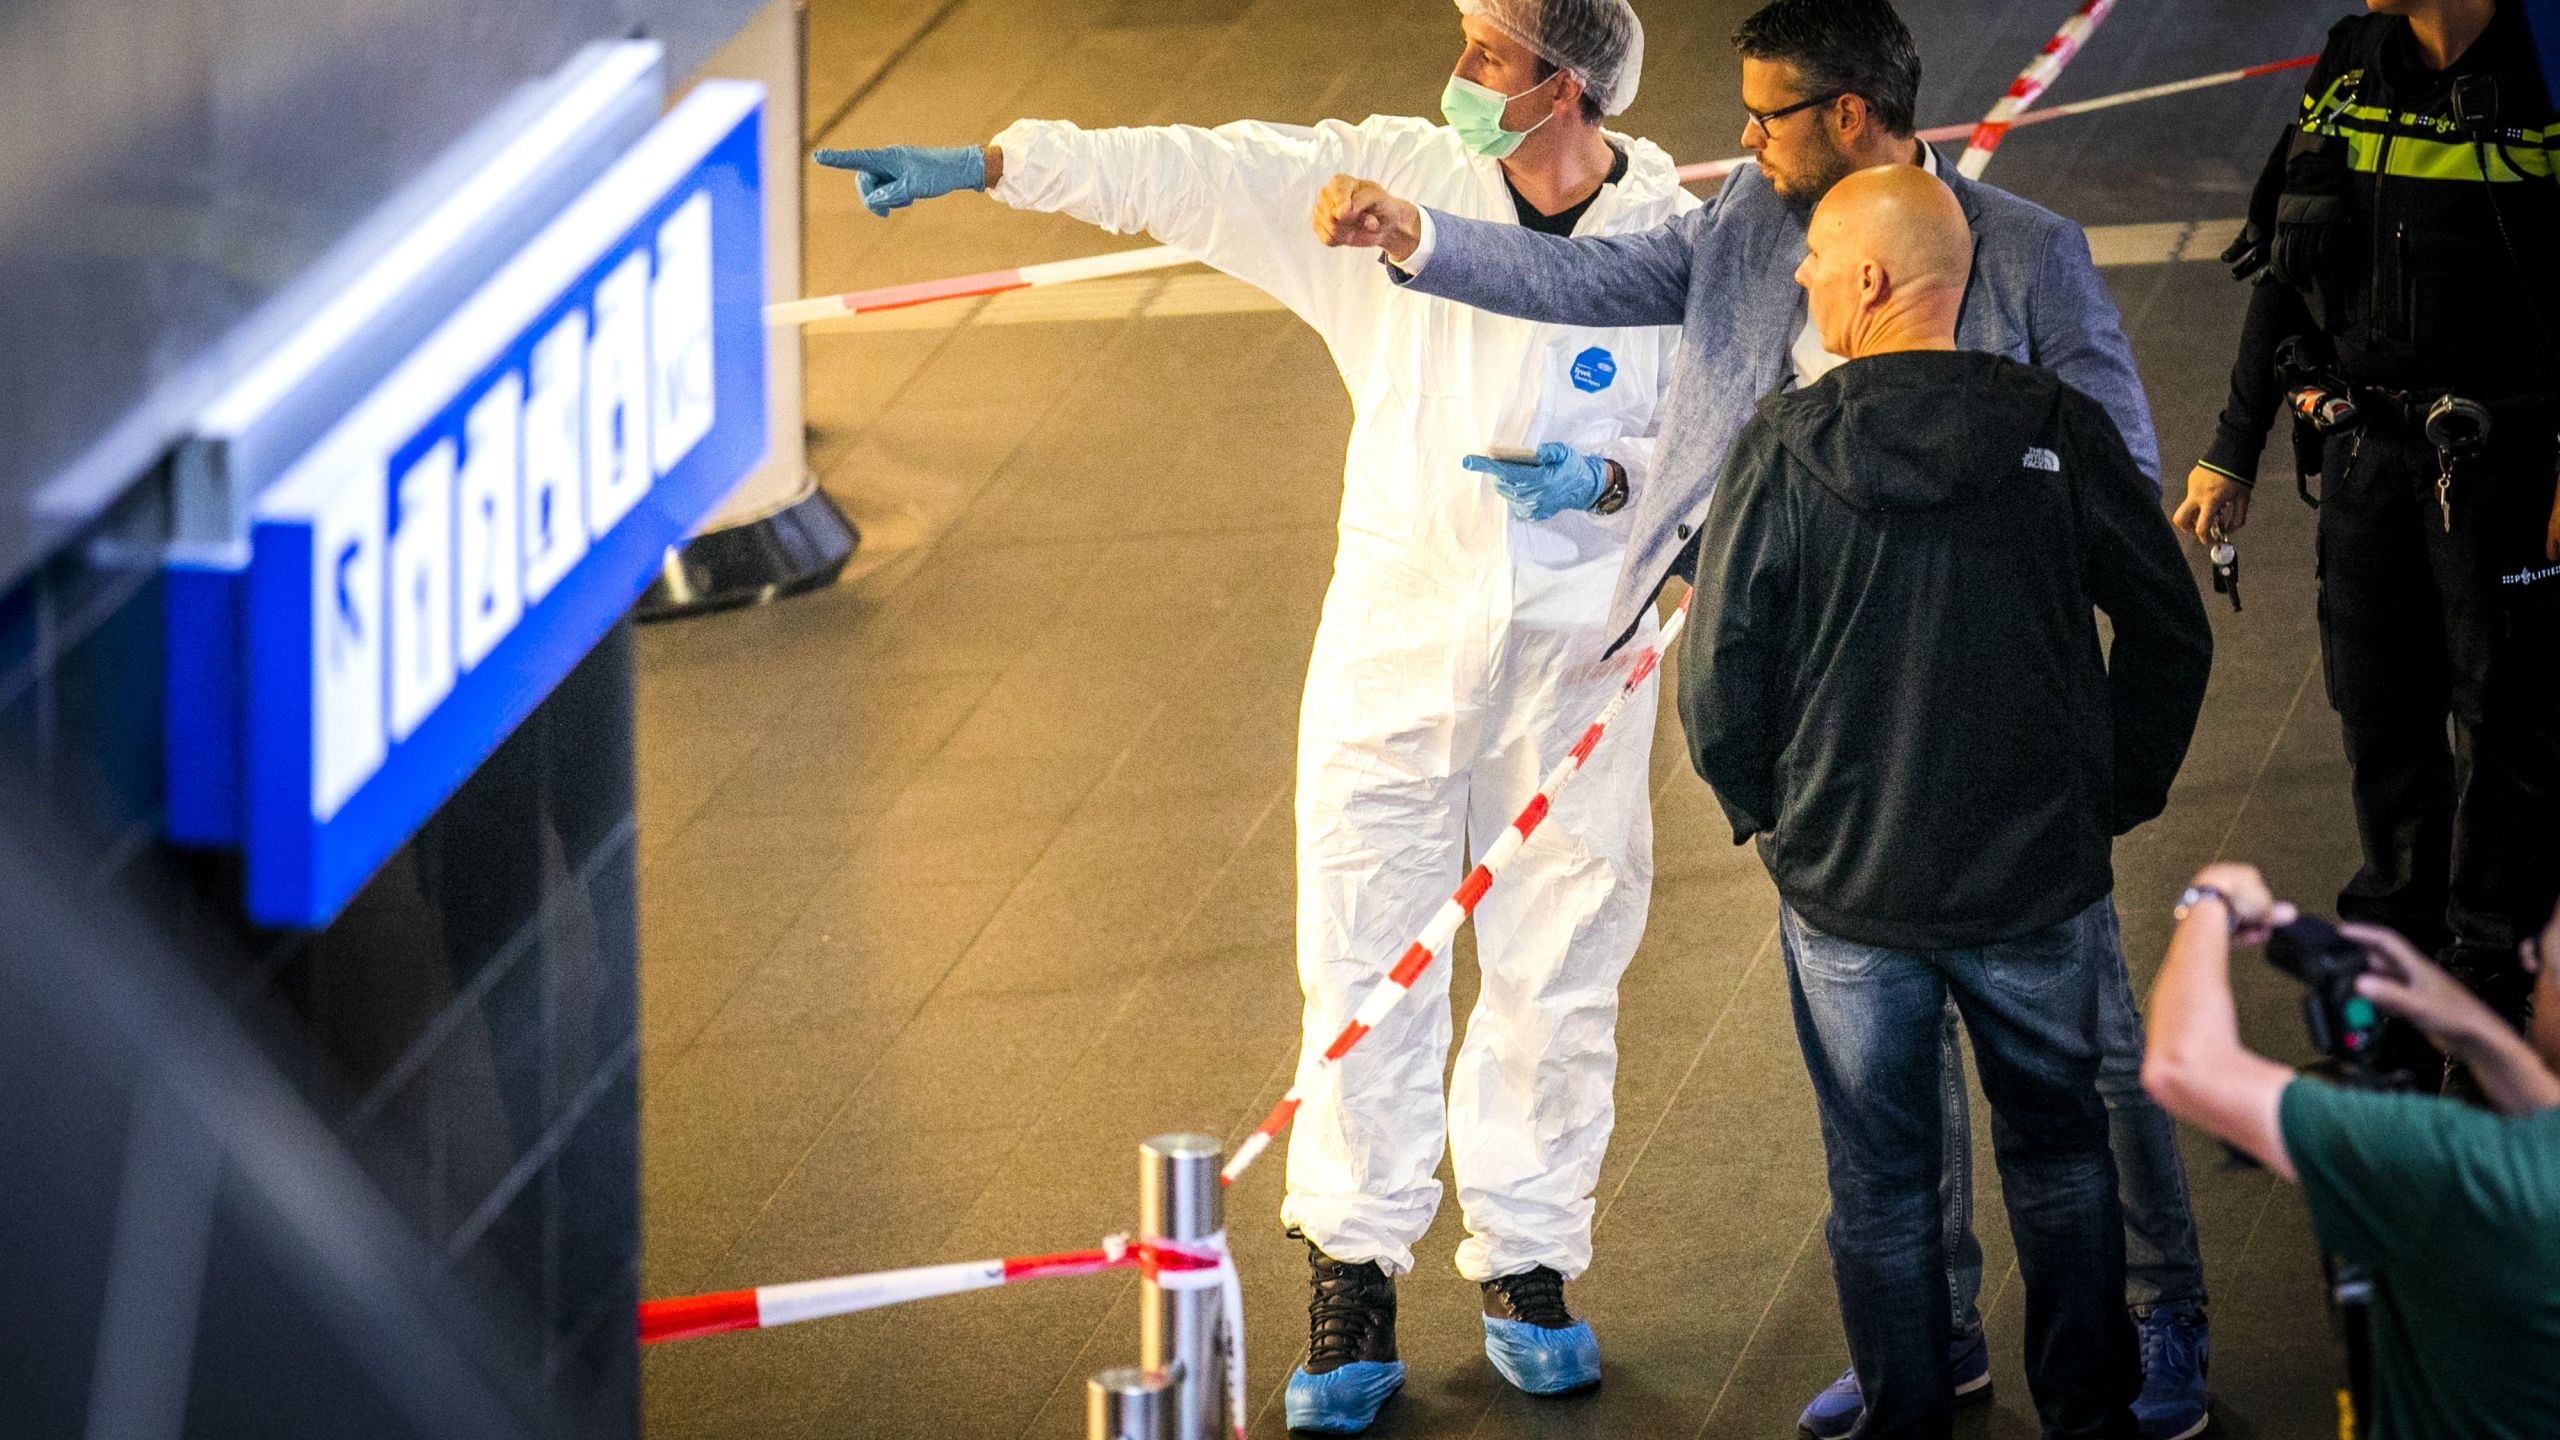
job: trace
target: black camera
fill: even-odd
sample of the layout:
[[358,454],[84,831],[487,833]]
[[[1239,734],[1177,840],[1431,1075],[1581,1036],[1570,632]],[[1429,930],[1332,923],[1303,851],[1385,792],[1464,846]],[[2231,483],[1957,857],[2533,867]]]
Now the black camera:
[[2354,1074],[2370,1075],[2384,1019],[2372,1002],[2357,991],[2356,982],[2370,967],[2365,947],[2317,917],[2304,916],[2274,930],[2265,945],[2267,957],[2275,967],[2302,982],[2307,990],[2303,1003],[2305,1023],[2314,1046]]

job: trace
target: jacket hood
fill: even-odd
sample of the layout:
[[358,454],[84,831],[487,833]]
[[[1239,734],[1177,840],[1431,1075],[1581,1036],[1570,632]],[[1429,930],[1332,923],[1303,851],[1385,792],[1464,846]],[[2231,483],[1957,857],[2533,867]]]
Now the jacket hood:
[[1846,361],[1813,386],[1773,396],[1768,403],[1782,443],[1791,456],[1844,503],[1866,511],[1923,510],[1972,501],[2035,470],[2059,470],[2059,461],[2042,443],[2053,431],[2060,384],[2050,374],[1981,352],[1912,351]]

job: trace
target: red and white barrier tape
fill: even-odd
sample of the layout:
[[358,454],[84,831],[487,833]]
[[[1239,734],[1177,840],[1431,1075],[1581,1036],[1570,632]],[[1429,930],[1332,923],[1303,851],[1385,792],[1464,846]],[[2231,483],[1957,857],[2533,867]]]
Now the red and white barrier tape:
[[908,1268],[641,1303],[639,1310],[640,1342],[653,1344],[739,1330],[763,1329],[1034,1279],[1087,1275],[1120,1268],[1151,1268],[1160,1276],[1192,1271],[1211,1272],[1229,1266],[1223,1250],[1187,1251],[1167,1246],[1131,1245],[1125,1237],[1113,1236],[1099,1249]]
[[1143,272],[1191,263],[1190,258],[1163,245],[939,280],[771,304],[765,311],[768,325],[804,324],[815,320],[898,309],[941,301],[987,296],[1013,291]]
[[2084,0],[1976,128],[1956,168],[1967,179],[1979,178],[2020,112],[2030,107],[2062,72],[2115,5],[2116,0]]
[[763,1329],[1036,1279],[1088,1275],[1133,1267],[1168,1291],[1220,1289],[1226,1336],[1228,1408],[1239,1440],[1244,1436],[1246,1365],[1241,1287],[1223,1231],[1183,1248],[1109,1236],[1098,1249],[927,1266],[646,1302],[639,1306],[639,1340],[647,1345],[735,1331]]
[[1239,1274],[1229,1253],[1223,1230],[1200,1243],[1215,1252],[1219,1262],[1212,1268],[1167,1268],[1153,1276],[1161,1289],[1172,1292],[1217,1288],[1220,1293],[1220,1314],[1227,1341],[1225,1347],[1227,1412],[1237,1440],[1245,1440],[1247,1375],[1243,1300]]
[[1576,775],[1608,729],[1622,716],[1687,622],[1693,591],[1661,628],[1654,645],[1640,653],[1624,685],[1543,781],[1539,790],[1425,928],[1323,1052],[1314,1071],[1295,1082],[1224,1167],[1221,1181],[1231,1185],[1264,1153],[1295,1116],[1312,1081],[1328,1074],[1405,997],[1436,956],[1454,940],[1455,934],[1552,809],[1555,800]]
[[[1149,247],[946,279],[774,303],[765,310],[768,325],[794,325],[960,299],[981,298],[1014,291],[1179,267],[1194,262],[1191,256],[1170,247]],[[2300,57],[2166,83],[2023,113],[2003,99],[2010,113],[1999,119],[2000,136],[1992,139],[1990,149],[2012,129],[2250,79],[2312,64],[2317,56]],[[1747,155],[1681,166],[1676,173],[1683,184],[1719,181],[1753,160]],[[1958,124],[1922,130],[1918,138],[1934,142],[1973,137],[1993,121],[1974,125]],[[1963,171],[1969,176],[1978,176],[1980,167]]]
[[[2183,79],[2015,114],[2004,125],[2011,130],[2238,82],[2313,65],[2319,57],[2310,55]],[[1748,155],[1683,167],[1679,173],[1684,183],[1721,178],[1751,161]],[[1977,125],[1955,124],[1920,130],[1916,137],[1929,143],[1966,139],[1975,133]]]

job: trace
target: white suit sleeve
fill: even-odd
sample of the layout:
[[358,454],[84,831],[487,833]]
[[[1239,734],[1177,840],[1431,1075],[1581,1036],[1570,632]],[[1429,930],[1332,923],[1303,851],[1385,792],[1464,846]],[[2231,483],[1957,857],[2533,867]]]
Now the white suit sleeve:
[[994,141],[1003,153],[1003,175],[990,194],[1015,208],[1067,214],[1117,233],[1146,233],[1270,294],[1323,329],[1327,302],[1343,290],[1346,266],[1375,262],[1366,252],[1328,250],[1311,234],[1310,218],[1319,190],[1337,173],[1352,173],[1363,139],[1358,129],[1337,121],[1305,127],[1245,121],[1212,128],[1180,126],[1086,130],[1066,122],[1024,120],[1007,127]]

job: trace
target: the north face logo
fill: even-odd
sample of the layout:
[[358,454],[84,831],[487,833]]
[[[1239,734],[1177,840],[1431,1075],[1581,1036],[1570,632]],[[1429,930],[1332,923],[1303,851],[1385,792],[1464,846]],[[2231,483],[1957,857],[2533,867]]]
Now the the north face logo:
[[2059,457],[2054,451],[2041,447],[2031,447],[2026,451],[2021,464],[2026,468],[2058,474],[2061,468]]

